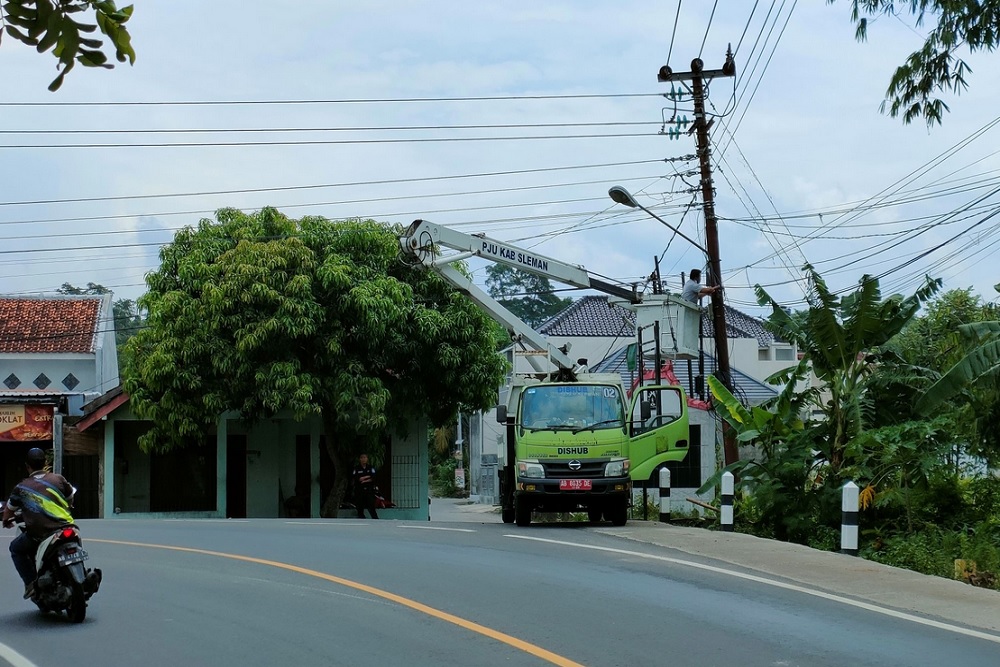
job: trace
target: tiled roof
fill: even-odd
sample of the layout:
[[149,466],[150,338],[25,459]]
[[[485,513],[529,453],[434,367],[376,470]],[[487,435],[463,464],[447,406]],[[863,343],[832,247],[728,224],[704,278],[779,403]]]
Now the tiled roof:
[[102,302],[102,297],[92,296],[26,297],[0,296],[0,353],[88,353],[94,351]]
[[609,305],[607,296],[583,296],[542,324],[539,328],[540,333],[550,336],[614,337],[632,333],[634,329],[635,314],[620,307]]
[[[632,335],[634,331],[634,313],[609,304],[607,296],[584,296],[544,323],[538,328],[541,333],[550,336],[612,337]],[[760,347],[768,347],[776,338],[765,329],[762,321],[727,305],[725,311],[727,333],[729,338],[756,338]],[[714,336],[714,329],[710,309],[706,307],[702,311],[702,323],[703,337],[710,338]]]
[[[735,395],[745,405],[756,405],[778,394],[777,388],[762,383],[748,376],[733,367],[731,371],[734,382]],[[632,381],[638,376],[638,372],[629,371],[626,358],[627,346],[623,346],[612,354],[591,368],[592,372],[604,372],[619,373],[626,388],[631,386]],[[681,385],[689,394],[693,393],[692,376],[698,376],[698,360],[693,360],[689,363],[685,360],[675,360],[673,364],[674,371]],[[704,376],[712,375],[716,368],[716,359],[707,353],[704,356]],[[654,367],[655,363],[647,362],[648,367]],[[709,389],[705,382],[706,397]]]

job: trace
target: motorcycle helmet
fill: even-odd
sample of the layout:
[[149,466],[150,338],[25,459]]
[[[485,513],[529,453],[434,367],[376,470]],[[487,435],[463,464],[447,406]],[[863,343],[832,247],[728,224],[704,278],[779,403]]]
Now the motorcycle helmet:
[[32,448],[27,453],[25,461],[30,468],[34,470],[39,470],[44,468],[46,460],[45,452],[39,448]]

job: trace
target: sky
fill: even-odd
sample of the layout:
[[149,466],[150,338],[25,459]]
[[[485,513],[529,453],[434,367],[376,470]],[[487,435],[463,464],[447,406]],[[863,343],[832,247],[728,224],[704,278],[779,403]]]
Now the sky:
[[[721,69],[728,45],[735,51],[736,77],[711,80],[708,99],[722,269],[727,303],[759,315],[753,288],[758,283],[788,308],[803,307],[802,265],[811,262],[834,290],[848,290],[866,274],[880,276],[883,294],[913,294],[926,274],[943,280],[945,289],[971,289],[986,301],[994,300],[1000,238],[1000,159],[995,55],[961,54],[972,67],[969,91],[944,98],[951,108],[942,126],[907,125],[878,111],[894,68],[921,45],[927,29],[906,16],[879,18],[870,25],[868,42],[855,41],[849,2],[738,0],[503,3],[212,0],[136,1],[130,29],[138,61],[109,71],[75,68],[56,94],[45,89],[55,74],[55,59],[6,38],[0,44],[0,74],[5,82],[0,143],[0,225],[3,235],[0,293],[51,293],[64,283],[106,285],[120,298],[137,298],[174,231],[229,206],[252,211],[271,204],[292,217],[367,218],[405,225],[418,218],[513,243],[614,281],[641,284],[657,260],[669,290],[680,291],[680,274],[706,264],[699,250],[643,211],[614,204],[606,191],[624,185],[645,206],[701,244],[705,236],[692,136],[662,134],[671,119],[693,117],[689,97],[674,103],[655,75],[663,64],[683,73],[699,55],[707,69]],[[481,283],[485,264],[472,263]]]

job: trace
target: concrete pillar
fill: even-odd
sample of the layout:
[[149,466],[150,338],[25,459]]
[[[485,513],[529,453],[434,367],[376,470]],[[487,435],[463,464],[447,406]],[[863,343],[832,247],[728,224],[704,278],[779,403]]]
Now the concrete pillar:
[[671,514],[670,505],[670,498],[671,474],[669,468],[663,467],[659,471],[659,496],[660,508],[659,521],[663,523],[669,523]]
[[842,488],[842,510],[841,553],[858,556],[858,545],[859,525],[858,521],[859,509],[859,487],[850,480]]
[[728,471],[722,474],[721,487],[722,491],[721,500],[721,509],[720,518],[722,531],[731,532],[734,530],[734,513],[733,509],[734,489],[734,475]]

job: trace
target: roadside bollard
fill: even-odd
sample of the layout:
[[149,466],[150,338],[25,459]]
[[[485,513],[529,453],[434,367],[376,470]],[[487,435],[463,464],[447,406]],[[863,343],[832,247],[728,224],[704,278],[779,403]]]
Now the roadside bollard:
[[721,489],[722,487],[720,520],[721,522],[721,530],[727,532],[732,532],[734,529],[733,501],[734,497],[734,475],[729,472],[725,472],[722,476]]
[[671,474],[669,469],[662,467],[659,472],[659,496],[660,510],[659,521],[663,523],[669,523],[671,511],[670,506],[670,494]]
[[854,556],[858,556],[858,542],[859,526],[858,522],[859,510],[859,486],[849,481],[842,488],[842,520],[841,553]]

